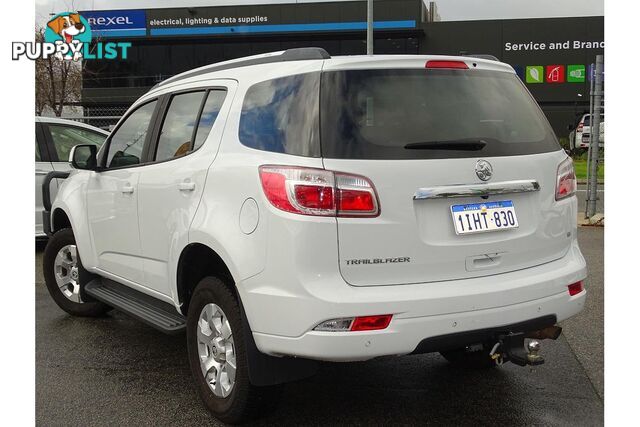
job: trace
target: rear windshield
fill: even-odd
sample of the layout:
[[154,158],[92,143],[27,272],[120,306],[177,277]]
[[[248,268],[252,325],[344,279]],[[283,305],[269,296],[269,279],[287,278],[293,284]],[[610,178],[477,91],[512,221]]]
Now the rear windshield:
[[[583,124],[585,126],[590,126],[590,115],[588,115],[584,117]],[[601,115],[601,122],[604,122],[604,115]]]
[[545,116],[515,74],[477,70],[458,70],[386,69],[382,70],[355,70],[326,72],[322,73],[320,105],[322,156],[329,158],[372,159],[414,159],[504,156],[540,153],[554,151],[560,148]]

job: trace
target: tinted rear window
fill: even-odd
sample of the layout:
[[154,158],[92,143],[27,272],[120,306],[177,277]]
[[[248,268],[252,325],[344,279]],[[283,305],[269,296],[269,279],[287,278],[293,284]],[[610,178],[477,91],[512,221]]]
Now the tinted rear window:
[[[585,126],[590,126],[590,116],[588,115],[584,117],[583,124]],[[601,115],[601,122],[604,122],[604,115]]]
[[[322,74],[321,91],[321,114],[322,156],[329,158],[381,159],[413,159],[479,157],[532,154],[559,150],[559,145],[544,115],[515,74],[475,70],[357,70],[326,72]],[[433,149],[435,144],[481,140],[485,146],[479,150]],[[406,145],[426,143],[431,149],[406,149]]]
[[239,138],[241,143],[249,147],[261,150],[310,157],[320,157],[320,151],[318,129],[319,93],[320,73],[309,73],[270,80],[258,83],[250,87],[244,98],[239,127]]

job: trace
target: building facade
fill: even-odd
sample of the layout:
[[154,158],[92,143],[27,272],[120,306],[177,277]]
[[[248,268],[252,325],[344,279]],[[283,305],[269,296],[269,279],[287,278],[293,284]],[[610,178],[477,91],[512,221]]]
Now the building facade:
[[[197,67],[234,58],[290,48],[314,46],[324,48],[332,55],[352,55],[366,53],[366,2],[362,1],[331,2],[130,10],[80,11],[92,27],[94,40],[132,42],[126,60],[86,60],[82,94],[82,103],[89,114],[107,108],[125,108],[156,83],[181,72]],[[437,10],[430,11],[421,0],[376,0],[374,11],[374,53],[379,54],[490,54],[512,65],[544,110],[558,135],[565,136],[567,127],[589,108],[589,70],[597,55],[604,52],[604,17],[534,19],[452,22],[437,22]]]

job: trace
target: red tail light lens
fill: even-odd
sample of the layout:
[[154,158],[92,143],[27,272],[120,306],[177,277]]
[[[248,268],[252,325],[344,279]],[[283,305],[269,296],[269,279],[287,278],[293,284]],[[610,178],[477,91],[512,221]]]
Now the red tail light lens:
[[334,206],[333,188],[319,185],[296,185],[294,188],[295,194],[295,198],[299,205],[305,208],[321,210],[332,210]]
[[387,315],[365,316],[360,317],[356,317],[351,325],[350,331],[362,331],[381,330],[387,328],[389,325],[392,317],[391,313]]
[[366,178],[361,176],[329,171],[321,169],[284,166],[269,166],[260,166],[259,171],[263,189],[267,198],[273,206],[284,211],[306,215],[350,217],[374,217],[379,215],[379,206],[373,184]]
[[556,190],[555,199],[558,201],[574,195],[577,189],[577,182],[574,170],[573,163],[571,158],[568,158],[560,164],[557,171]]
[[360,176],[341,173],[335,173],[337,193],[338,194],[337,207],[337,214],[341,217],[376,217],[379,213],[379,208],[374,187],[370,180],[364,177]]
[[568,285],[568,289],[570,296],[573,296],[578,294],[582,292],[584,289],[583,283],[581,281],[570,285]]
[[578,133],[579,132],[583,130],[583,126],[584,126],[582,122],[580,123],[579,124],[577,128]]
[[430,60],[425,63],[425,68],[430,69],[430,68],[447,69],[468,69],[467,64],[463,61],[438,60]]

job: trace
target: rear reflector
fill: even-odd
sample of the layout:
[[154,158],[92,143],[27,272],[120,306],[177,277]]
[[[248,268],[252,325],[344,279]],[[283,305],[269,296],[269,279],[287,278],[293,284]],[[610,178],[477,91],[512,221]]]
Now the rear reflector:
[[265,195],[272,205],[281,210],[304,215],[343,217],[374,217],[380,214],[379,205],[373,184],[365,177],[320,169],[289,166],[278,166],[266,165],[259,168],[260,178]]
[[578,294],[582,292],[584,289],[582,281],[581,281],[570,285],[568,285],[568,289],[570,296],[573,296]]
[[332,332],[348,332],[381,330],[388,327],[392,318],[391,313],[386,315],[381,315],[369,316],[342,318],[333,319],[322,322],[312,329],[315,331]]
[[330,332],[344,332],[349,331],[354,318],[345,318],[333,319],[322,322],[312,329],[315,331]]
[[429,69],[431,68],[448,69],[468,69],[467,64],[463,61],[436,60],[430,60],[426,62],[425,68]]
[[356,317],[353,322],[350,329],[352,331],[362,331],[381,330],[387,328],[391,321],[392,315],[388,314],[388,315],[365,316],[361,317]]

